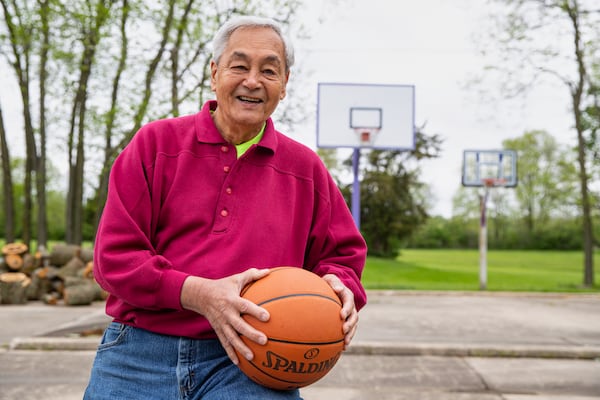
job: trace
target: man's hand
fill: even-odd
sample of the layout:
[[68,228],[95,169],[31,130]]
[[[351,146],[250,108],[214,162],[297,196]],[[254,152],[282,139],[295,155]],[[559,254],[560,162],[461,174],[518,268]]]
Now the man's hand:
[[341,319],[344,321],[343,328],[343,332],[345,336],[344,351],[349,346],[356,332],[358,324],[358,312],[355,305],[353,292],[345,286],[339,278],[332,274],[328,274],[322,277],[332,288],[336,292],[342,303],[342,309],[340,315]]
[[268,341],[265,334],[255,329],[242,318],[242,314],[251,315],[261,321],[266,322],[270,317],[268,311],[241,297],[240,293],[246,284],[264,277],[269,273],[268,269],[260,270],[253,268],[244,272],[217,280],[213,280],[192,276],[188,277],[184,282],[181,293],[181,303],[184,308],[201,314],[208,320],[232,362],[237,365],[239,361],[235,350],[249,360],[253,359],[253,354],[241,339],[240,334],[259,344],[264,344]]

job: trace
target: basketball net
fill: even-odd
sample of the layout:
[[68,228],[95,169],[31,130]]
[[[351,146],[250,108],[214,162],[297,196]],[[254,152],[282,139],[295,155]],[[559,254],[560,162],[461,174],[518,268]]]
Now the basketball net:
[[375,128],[355,128],[354,130],[359,142],[360,146],[369,146],[374,144],[376,137],[380,130],[381,129]]
[[488,188],[493,187],[503,186],[506,184],[507,180],[504,178],[483,178],[482,180],[483,186]]

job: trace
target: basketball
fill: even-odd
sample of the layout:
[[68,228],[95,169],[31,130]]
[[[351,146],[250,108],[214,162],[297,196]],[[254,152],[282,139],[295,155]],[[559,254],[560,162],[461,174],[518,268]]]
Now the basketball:
[[262,322],[252,316],[244,315],[244,319],[255,328],[265,333],[268,339],[266,345],[260,345],[242,336],[245,343],[254,353],[254,358],[250,362],[238,354],[240,369],[251,379],[260,384],[274,389],[287,390],[303,387],[315,382],[327,374],[333,367],[341,356],[344,345],[343,322],[340,317],[341,303],[337,295],[325,280],[311,272],[297,267],[279,267],[271,270],[270,274],[261,279],[247,285],[242,291],[241,296],[261,306],[270,313],[270,319],[266,322]]

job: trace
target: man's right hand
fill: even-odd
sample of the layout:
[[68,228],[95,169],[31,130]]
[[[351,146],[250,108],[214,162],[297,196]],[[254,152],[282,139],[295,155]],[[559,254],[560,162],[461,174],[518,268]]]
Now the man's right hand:
[[244,272],[220,279],[214,280],[193,276],[189,276],[184,282],[181,293],[181,303],[184,308],[201,314],[208,320],[233,363],[237,365],[239,361],[235,350],[249,361],[253,358],[253,353],[239,337],[242,335],[259,344],[266,344],[267,338],[265,334],[255,329],[242,318],[243,314],[251,315],[261,321],[266,322],[270,317],[267,311],[248,300],[241,297],[240,293],[247,284],[268,275],[269,270],[252,268]]

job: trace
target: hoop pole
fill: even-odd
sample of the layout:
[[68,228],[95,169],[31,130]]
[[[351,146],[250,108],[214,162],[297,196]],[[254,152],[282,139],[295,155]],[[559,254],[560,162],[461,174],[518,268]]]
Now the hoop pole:
[[360,189],[359,170],[360,152],[360,148],[354,148],[352,160],[354,180],[353,181],[352,198],[351,205],[353,218],[358,229],[360,230]]
[[480,290],[487,290],[487,220],[486,216],[487,212],[486,208],[489,191],[489,187],[486,185],[484,189],[485,190],[484,194],[480,198],[480,214],[481,212],[480,221],[479,248],[479,286]]

